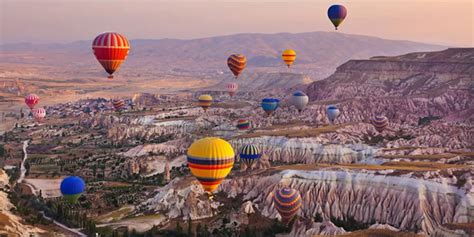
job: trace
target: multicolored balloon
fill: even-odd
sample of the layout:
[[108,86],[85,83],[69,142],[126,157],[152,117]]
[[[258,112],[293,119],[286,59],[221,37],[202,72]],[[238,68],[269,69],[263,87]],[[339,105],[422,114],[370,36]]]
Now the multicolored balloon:
[[330,105],[329,107],[328,105],[326,112],[328,120],[332,123],[334,123],[335,119],[340,115],[340,111],[336,106],[332,105]]
[[382,133],[387,126],[388,126],[389,122],[387,117],[382,115],[377,115],[371,119],[371,122],[372,124],[379,133]]
[[97,36],[93,41],[92,46],[93,52],[96,58],[106,71],[109,75],[109,79],[113,79],[113,73],[119,68],[122,63],[127,57],[130,49],[130,45],[126,37],[118,33],[112,32],[106,32]]
[[250,121],[246,119],[239,119],[236,126],[239,130],[246,130],[250,128]]
[[41,123],[44,118],[45,118],[46,114],[46,110],[43,108],[33,108],[31,111],[34,119],[39,123]]
[[255,161],[259,159],[261,156],[262,155],[259,148],[256,146],[252,144],[248,144],[244,146],[243,146],[239,155],[241,160],[246,164],[248,168],[251,168]]
[[347,15],[347,9],[342,5],[333,5],[328,9],[328,13],[327,13],[329,18],[335,27],[336,31],[338,28],[338,27],[343,21]]
[[210,193],[217,189],[222,180],[230,173],[234,163],[234,151],[231,145],[226,141],[222,139],[214,137],[208,137],[196,141],[187,149],[187,162],[192,174],[194,175],[201,184],[206,192]]
[[287,187],[280,189],[275,191],[273,197],[273,202],[277,210],[282,218],[282,222],[288,224],[297,214],[302,204],[301,196],[297,190]]
[[64,178],[60,185],[60,190],[63,196],[66,200],[68,202],[72,204],[75,204],[78,200],[80,196],[85,190],[85,183],[80,177],[74,176],[69,176],[69,177]]
[[198,99],[198,105],[203,108],[204,111],[208,111],[207,110],[212,104],[213,99],[212,96],[207,94],[202,94],[204,95],[200,95]]
[[245,68],[246,66],[246,61],[247,63],[246,57],[242,54],[233,54],[227,59],[227,63],[229,68],[236,78],[240,75]]
[[121,111],[125,108],[125,101],[122,99],[113,99],[111,102],[115,110],[116,111],[120,112]]
[[29,95],[25,96],[25,104],[31,109],[33,109],[36,104],[38,104],[39,100],[39,96],[38,96],[35,94],[27,94]]
[[270,115],[278,108],[279,104],[279,99],[273,98],[264,98],[261,103],[261,104],[262,109],[267,113],[265,114]]
[[289,69],[290,67],[294,62],[296,58],[296,52],[294,50],[290,49],[287,49],[282,52],[282,58],[286,65],[287,65]]
[[228,84],[227,85],[226,87],[227,91],[231,97],[233,97],[237,91],[238,89],[238,84],[233,82],[232,82]]
[[292,96],[291,98],[291,102],[298,110],[300,112],[303,110],[308,103],[309,101],[309,97],[304,93],[300,91],[296,91]]

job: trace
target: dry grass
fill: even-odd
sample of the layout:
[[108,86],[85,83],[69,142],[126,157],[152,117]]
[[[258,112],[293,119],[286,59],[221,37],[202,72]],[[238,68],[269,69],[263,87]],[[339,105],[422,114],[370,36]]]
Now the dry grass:
[[255,132],[241,135],[235,138],[250,138],[264,136],[284,136],[289,138],[310,137],[316,137],[324,133],[329,133],[334,132],[338,129],[346,126],[349,124],[345,124],[341,125],[329,125],[315,128],[303,129],[284,129],[290,126],[296,126],[294,125],[276,125],[285,128],[281,130],[273,130],[265,131],[272,128],[265,128],[264,131],[260,130]]
[[465,231],[469,234],[474,235],[474,223],[448,223],[450,224],[445,224],[444,226],[449,229],[453,230],[460,229]]
[[444,164],[440,163],[424,162],[387,162],[381,165],[355,164],[328,164],[324,163],[318,164],[307,164],[287,165],[275,167],[275,169],[280,170],[316,170],[328,168],[338,168],[360,170],[360,169],[371,170],[392,170],[415,171],[433,171],[445,169],[457,169],[474,168],[473,166],[467,165]]
[[448,153],[443,153],[439,154],[432,154],[412,155],[382,155],[378,156],[378,158],[393,159],[399,159],[401,158],[415,160],[431,160],[448,159],[453,158],[457,156],[456,154]]
[[[353,232],[340,235],[336,235],[338,236],[359,237],[423,237],[426,235],[421,235],[413,233],[403,232],[397,232],[389,230],[381,229],[365,229],[367,230],[363,230],[355,231]],[[318,236],[320,235],[315,235]]]
[[400,146],[402,147],[390,148],[383,148],[382,151],[392,151],[407,150],[424,149],[433,148],[437,148],[435,147],[427,147],[411,146]]
[[111,220],[106,222],[114,221],[118,220],[126,216],[134,210],[134,207],[132,206],[124,206],[117,210],[115,210],[113,211],[100,216],[98,216],[95,218],[94,219],[99,222],[103,222],[106,220]]

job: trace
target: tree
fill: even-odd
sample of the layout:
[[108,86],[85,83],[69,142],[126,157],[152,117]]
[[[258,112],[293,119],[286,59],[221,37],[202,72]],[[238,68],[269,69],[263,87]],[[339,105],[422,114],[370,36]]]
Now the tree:
[[183,233],[182,232],[182,226],[181,228],[180,223],[178,220],[176,227],[176,232],[179,234]]
[[189,237],[192,237],[193,236],[192,227],[192,223],[190,217],[188,223],[188,228],[187,233]]
[[202,227],[200,223],[198,223],[196,227],[196,234],[199,235],[201,233],[202,229]]

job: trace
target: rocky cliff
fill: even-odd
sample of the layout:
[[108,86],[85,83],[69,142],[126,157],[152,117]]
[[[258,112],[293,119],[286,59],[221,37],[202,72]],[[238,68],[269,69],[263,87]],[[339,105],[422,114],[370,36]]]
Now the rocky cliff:
[[46,230],[26,224],[24,220],[10,211],[15,207],[8,198],[8,194],[4,190],[8,190],[7,184],[9,183],[8,176],[3,169],[0,169],[0,231],[0,235],[5,236],[17,236],[19,237],[24,236],[28,236],[40,234],[45,234]]
[[404,121],[404,117],[423,116],[435,115],[457,120],[473,122],[474,118],[474,108],[472,103],[474,88],[474,48],[453,48],[442,51],[425,53],[413,53],[396,57],[375,57],[369,60],[351,60],[338,67],[335,73],[326,79],[312,83],[306,90],[311,100],[324,101],[329,101],[340,103],[343,108],[349,111],[359,110],[369,114],[374,113],[385,113],[389,118]]
[[[302,171],[288,170],[271,175],[264,175],[236,178],[223,182],[220,189],[231,196],[243,195],[243,200],[251,200],[262,214],[271,218],[275,218],[279,216],[272,204],[272,192],[277,188],[283,186],[289,186],[298,190],[302,194],[303,204],[300,215],[307,219],[312,219],[318,214],[326,221],[333,219],[344,220],[348,218],[353,218],[357,221],[365,223],[381,223],[388,224],[402,230],[430,233],[438,226],[445,223],[473,221],[472,210],[474,203],[473,187],[471,177],[464,187],[450,186],[445,178],[440,181],[426,180],[414,177],[401,177],[377,174],[372,172],[358,172],[339,170]],[[469,177],[473,175],[472,170]]]

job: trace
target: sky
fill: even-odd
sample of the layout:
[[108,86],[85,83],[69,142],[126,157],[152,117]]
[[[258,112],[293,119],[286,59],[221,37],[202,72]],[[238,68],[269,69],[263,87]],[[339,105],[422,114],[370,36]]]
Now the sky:
[[189,39],[241,33],[272,33],[287,32],[294,33],[318,31],[335,31],[327,16],[327,7],[336,3],[345,5],[348,10],[348,15],[338,31],[344,33],[376,36],[381,38],[407,40],[453,46],[474,47],[474,0],[351,0],[330,1],[322,0],[279,0],[270,1],[264,0],[169,0],[165,1],[155,0],[0,0],[0,44],[24,42],[40,43],[55,42],[70,42],[80,40],[91,40],[100,33],[106,31],[114,31],[124,34],[130,39],[153,39],[170,38]]

